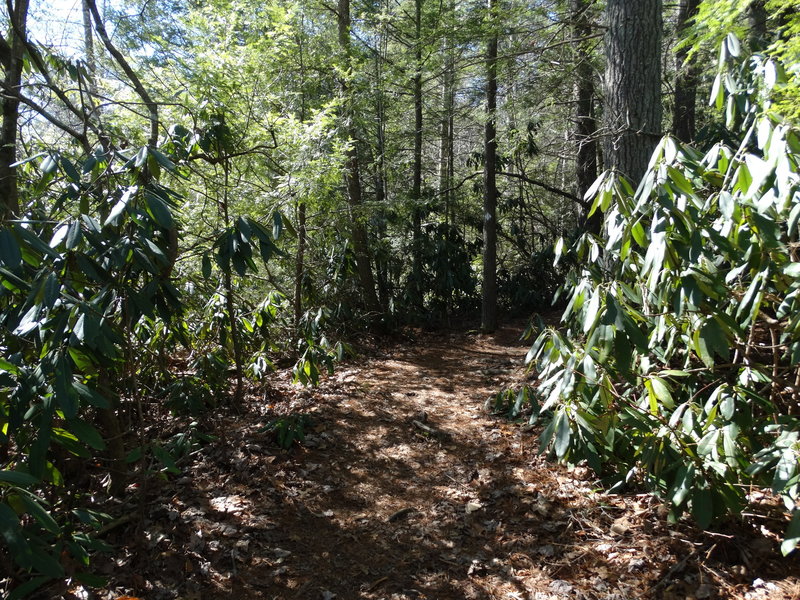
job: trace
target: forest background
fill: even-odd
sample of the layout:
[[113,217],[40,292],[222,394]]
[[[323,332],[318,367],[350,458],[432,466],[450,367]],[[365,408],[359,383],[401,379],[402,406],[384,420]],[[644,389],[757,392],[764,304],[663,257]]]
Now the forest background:
[[[102,524],[93,493],[120,494],[138,473],[173,473],[179,448],[147,434],[161,411],[198,414],[221,403],[239,404],[243,393],[279,365],[292,364],[297,383],[313,384],[349,350],[346,342],[364,330],[389,331],[407,324],[436,327],[478,318],[483,332],[497,328],[498,316],[548,310],[556,290],[565,313],[561,331],[543,329],[529,356],[542,372],[542,385],[497,396],[517,417],[523,408],[546,422],[542,447],[562,460],[589,463],[610,487],[637,480],[669,501],[675,517],[688,510],[703,527],[747,505],[746,485],[769,486],[785,503],[787,554],[800,539],[797,404],[800,327],[795,299],[800,288],[797,113],[798,17],[789,0],[683,0],[667,7],[658,0],[458,2],[445,1],[299,2],[152,0],[65,5],[6,0],[0,58],[3,65],[3,122],[0,148],[2,357],[0,361],[0,521],[7,546],[0,555],[21,596],[65,573],[60,556],[68,552],[88,573],[91,553],[102,545],[88,533]],[[300,419],[280,424],[284,442],[302,434]]]

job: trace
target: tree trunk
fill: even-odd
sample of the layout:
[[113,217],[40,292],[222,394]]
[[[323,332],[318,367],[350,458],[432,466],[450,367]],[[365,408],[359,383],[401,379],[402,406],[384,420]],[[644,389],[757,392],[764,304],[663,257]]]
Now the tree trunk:
[[487,4],[489,25],[491,29],[486,52],[486,98],[487,118],[485,126],[484,145],[485,160],[484,164],[483,233],[482,313],[481,328],[484,332],[494,331],[497,326],[497,281],[496,277],[497,245],[496,209],[498,195],[496,183],[496,161],[497,153],[496,130],[496,113],[497,85],[496,66],[498,47],[495,12],[495,0],[488,0]]
[[9,3],[11,26],[8,43],[0,37],[0,58],[4,71],[2,110],[3,115],[0,133],[0,221],[5,221],[18,215],[20,211],[17,182],[16,167],[10,166],[17,161],[17,138],[19,107],[19,101],[13,96],[20,92],[27,27],[28,0],[18,0],[13,6]]
[[605,113],[607,133],[605,155],[608,168],[615,169],[630,179],[635,187],[644,175],[652,152],[661,136],[662,109],[660,88],[661,72],[662,0],[608,0],[606,9],[608,26],[605,42],[607,64],[605,77],[606,99]]
[[[300,336],[300,324],[303,308],[303,282],[305,270],[305,250],[307,238],[306,221],[306,202],[302,199],[297,202],[298,241],[295,259],[295,283],[293,308],[294,316],[294,334],[297,340]],[[298,33],[297,40],[300,74],[301,105],[300,110],[300,122],[305,123],[307,117],[306,112],[306,70],[304,58],[304,45],[302,36]],[[304,16],[301,14],[301,30],[305,29]]]
[[[591,53],[588,41],[578,41],[576,52],[576,98],[574,128],[574,139],[577,145],[575,169],[578,197],[582,199],[597,177],[597,153],[596,122],[594,117],[593,104],[595,94],[594,71],[591,61]],[[573,39],[584,40],[592,33],[588,12],[593,0],[571,0]],[[599,233],[601,218],[599,210],[588,221],[586,214],[590,205],[584,205],[583,218],[586,230]]]
[[[244,363],[243,353],[236,314],[234,289],[231,270],[230,266],[223,270],[223,285],[225,292],[225,299],[232,351],[233,350],[235,386],[233,398],[234,406],[238,407],[241,402],[243,390],[243,379]],[[223,190],[219,208],[226,230],[231,230],[231,221],[229,211],[229,198],[228,194],[229,186],[230,160],[226,155],[222,160],[224,176]],[[219,155],[223,154],[223,150],[220,146],[217,150]],[[225,343],[220,343],[225,348]]]
[[[445,247],[449,249],[451,241],[451,208],[453,172],[453,155],[454,145],[453,138],[454,76],[454,57],[450,48],[451,40],[446,36],[443,41],[444,65],[444,70],[442,78],[442,89],[440,127],[439,166],[438,167],[438,194],[443,205],[445,224]],[[451,294],[447,293],[444,298],[443,319],[444,325],[449,325]],[[454,6],[450,3],[447,10],[452,13]]]
[[109,491],[112,496],[121,496],[125,491],[129,478],[129,467],[125,459],[127,454],[123,429],[120,424],[118,412],[120,408],[120,402],[118,396],[112,390],[113,386],[109,380],[109,369],[101,369],[98,381],[98,390],[110,403],[110,407],[98,409],[97,414],[97,422],[104,435],[106,443],[106,455],[109,462],[109,474],[110,482]]
[[[376,154],[374,178],[375,194],[375,199],[378,210],[385,211],[386,193],[387,186],[385,157],[386,149],[386,117],[383,82],[383,63],[386,59],[387,43],[387,37],[383,28],[381,28],[378,46],[379,49],[375,56],[375,67],[376,125],[375,129],[376,137]],[[379,299],[382,312],[388,312],[390,304],[388,264],[385,258],[376,257],[376,275]],[[386,230],[385,220],[379,228],[378,234],[382,240],[385,236]]]
[[[351,234],[357,269],[367,309],[376,315],[380,313],[380,307],[375,289],[375,283],[371,268],[368,238],[362,215],[362,190],[357,150],[355,144],[357,138],[355,126],[352,121],[352,111],[349,98],[350,91],[345,75],[339,79],[340,90],[345,101],[342,117],[345,123],[344,131],[350,143],[345,155],[345,180],[347,199],[351,214],[352,225]],[[351,54],[350,43],[350,0],[338,0],[338,40],[346,70],[349,70]]]
[[[675,83],[672,132],[677,139],[685,143],[691,142],[694,138],[696,127],[696,102],[698,79],[699,74],[697,66],[694,61],[687,63],[688,48],[681,48],[676,53],[677,73]],[[701,0],[680,0],[677,21],[677,32],[679,39],[688,25],[690,20],[697,12]]]
[[298,237],[295,270],[294,311],[294,326],[295,336],[299,336],[299,329],[302,312],[302,300],[304,272],[304,257],[306,242],[306,202],[300,201],[298,207]]
[[422,174],[423,109],[422,100],[422,59],[421,16],[422,0],[415,0],[415,47],[414,51],[415,69],[413,80],[414,114],[414,139],[412,185],[412,209],[413,221],[412,234],[413,238],[412,247],[412,284],[411,289],[412,303],[417,310],[421,311],[423,307],[424,291],[422,285],[423,271],[421,222],[422,218],[421,194]]
[[449,224],[449,212],[451,196],[453,161],[453,152],[454,146],[453,131],[454,85],[454,59],[452,51],[447,47],[451,41],[446,38],[444,42],[445,64],[442,79],[442,97],[440,125],[440,138],[438,180],[438,194],[443,197],[445,212],[445,221]]
[[748,40],[751,48],[755,51],[761,50],[767,46],[768,42],[767,20],[768,16],[764,0],[752,0],[748,8],[748,23],[749,27]]

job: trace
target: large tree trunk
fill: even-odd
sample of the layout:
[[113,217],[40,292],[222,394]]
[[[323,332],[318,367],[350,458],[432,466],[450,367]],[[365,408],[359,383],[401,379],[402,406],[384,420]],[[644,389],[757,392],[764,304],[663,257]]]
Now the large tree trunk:
[[[677,72],[675,83],[673,115],[672,134],[679,140],[686,143],[691,142],[694,138],[696,126],[696,102],[698,79],[698,68],[694,61],[687,63],[688,49],[682,48],[676,52]],[[691,19],[697,12],[701,0],[680,0],[677,21],[677,32],[679,37],[683,34]]]
[[607,13],[608,29],[605,42],[607,64],[605,78],[606,97],[605,118],[607,133],[605,154],[607,167],[616,169],[631,180],[635,187],[644,175],[651,154],[661,136],[662,109],[660,88],[661,72],[662,0],[607,0]]
[[[576,83],[576,98],[574,124],[574,138],[577,145],[575,169],[578,197],[582,199],[597,177],[597,151],[596,124],[593,107],[595,93],[594,70],[591,61],[591,52],[587,38],[591,33],[591,26],[588,12],[593,0],[571,0],[572,26],[574,39],[583,41],[577,41],[576,58],[577,62],[575,71]],[[599,211],[588,221],[586,215],[589,205],[585,205],[583,217],[586,229],[598,233],[600,224]]]
[[20,92],[27,25],[28,0],[18,0],[15,4],[9,6],[11,25],[8,42],[0,36],[0,60],[4,70],[2,110],[2,123],[0,131],[0,221],[5,221],[19,214],[20,210],[17,183],[16,168],[11,166],[17,161],[17,138],[19,107],[19,100],[13,97]]
[[[351,235],[358,273],[367,309],[376,315],[380,313],[380,307],[375,289],[375,284],[370,262],[368,238],[362,212],[363,199],[358,156],[355,144],[357,137],[356,130],[352,120],[352,111],[349,100],[349,86],[344,76],[339,79],[340,90],[345,101],[342,117],[345,123],[344,130],[350,143],[346,153],[345,172],[345,181],[352,222]],[[350,40],[350,0],[338,0],[338,39],[346,69],[348,69],[351,55]]]
[[486,59],[486,98],[487,118],[485,126],[484,147],[485,161],[484,165],[483,232],[482,314],[481,329],[485,332],[495,331],[497,325],[497,235],[496,211],[498,194],[496,183],[496,161],[497,155],[496,122],[497,79],[496,68],[498,45],[498,40],[496,31],[495,0],[488,0],[488,22],[492,30],[487,44]]

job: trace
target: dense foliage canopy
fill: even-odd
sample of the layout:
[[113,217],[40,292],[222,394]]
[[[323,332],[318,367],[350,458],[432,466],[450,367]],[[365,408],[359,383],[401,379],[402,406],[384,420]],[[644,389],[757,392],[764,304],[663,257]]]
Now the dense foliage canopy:
[[[96,533],[111,517],[100,510],[104,500],[145,488],[149,477],[170,477],[197,445],[212,441],[199,424],[203,412],[225,404],[234,408],[279,366],[291,367],[297,384],[314,384],[348,352],[347,340],[364,331],[388,331],[405,324],[437,326],[477,321],[489,332],[503,316],[545,310],[561,285],[562,327],[542,332],[530,354],[541,374],[539,387],[519,393],[546,422],[542,445],[567,462],[585,461],[610,483],[644,484],[670,502],[675,517],[688,510],[702,527],[748,503],[744,485],[769,486],[786,504],[788,553],[800,539],[797,398],[800,355],[798,224],[798,31],[800,23],[790,0],[682,0],[675,8],[654,0],[517,0],[481,2],[372,1],[154,0],[80,1],[70,13],[47,1],[7,0],[0,46],[3,116],[0,144],[0,495],[1,564],[10,598],[24,597],[52,580],[71,578],[100,586],[90,567],[93,552],[107,549]],[[271,422],[279,444],[288,447],[303,436],[304,416]],[[196,416],[179,432],[163,430],[167,414]],[[710,106],[694,101],[698,90],[712,89]]]

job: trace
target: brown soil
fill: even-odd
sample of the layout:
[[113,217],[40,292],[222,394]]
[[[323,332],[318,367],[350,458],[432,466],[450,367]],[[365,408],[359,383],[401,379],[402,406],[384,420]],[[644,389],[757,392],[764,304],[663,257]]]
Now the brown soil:
[[[668,526],[663,508],[650,495],[604,495],[587,469],[560,467],[538,455],[537,433],[488,413],[484,404],[498,390],[518,385],[526,378],[523,366],[527,345],[519,341],[521,326],[506,328],[491,336],[463,333],[417,334],[416,340],[371,352],[372,357],[343,367],[313,390],[290,386],[288,373],[280,373],[268,394],[252,395],[242,413],[219,416],[213,426],[219,441],[199,447],[182,475],[149,487],[146,513],[109,532],[107,539],[117,547],[115,562],[100,566],[113,582],[98,598],[118,598],[124,594],[151,600],[235,598],[254,599],[547,599],[710,598],[787,599],[800,597],[798,558],[780,558],[775,536],[743,523],[723,533],[702,533],[686,522]],[[283,452],[263,426],[277,413],[306,412],[312,417],[305,443]]]

